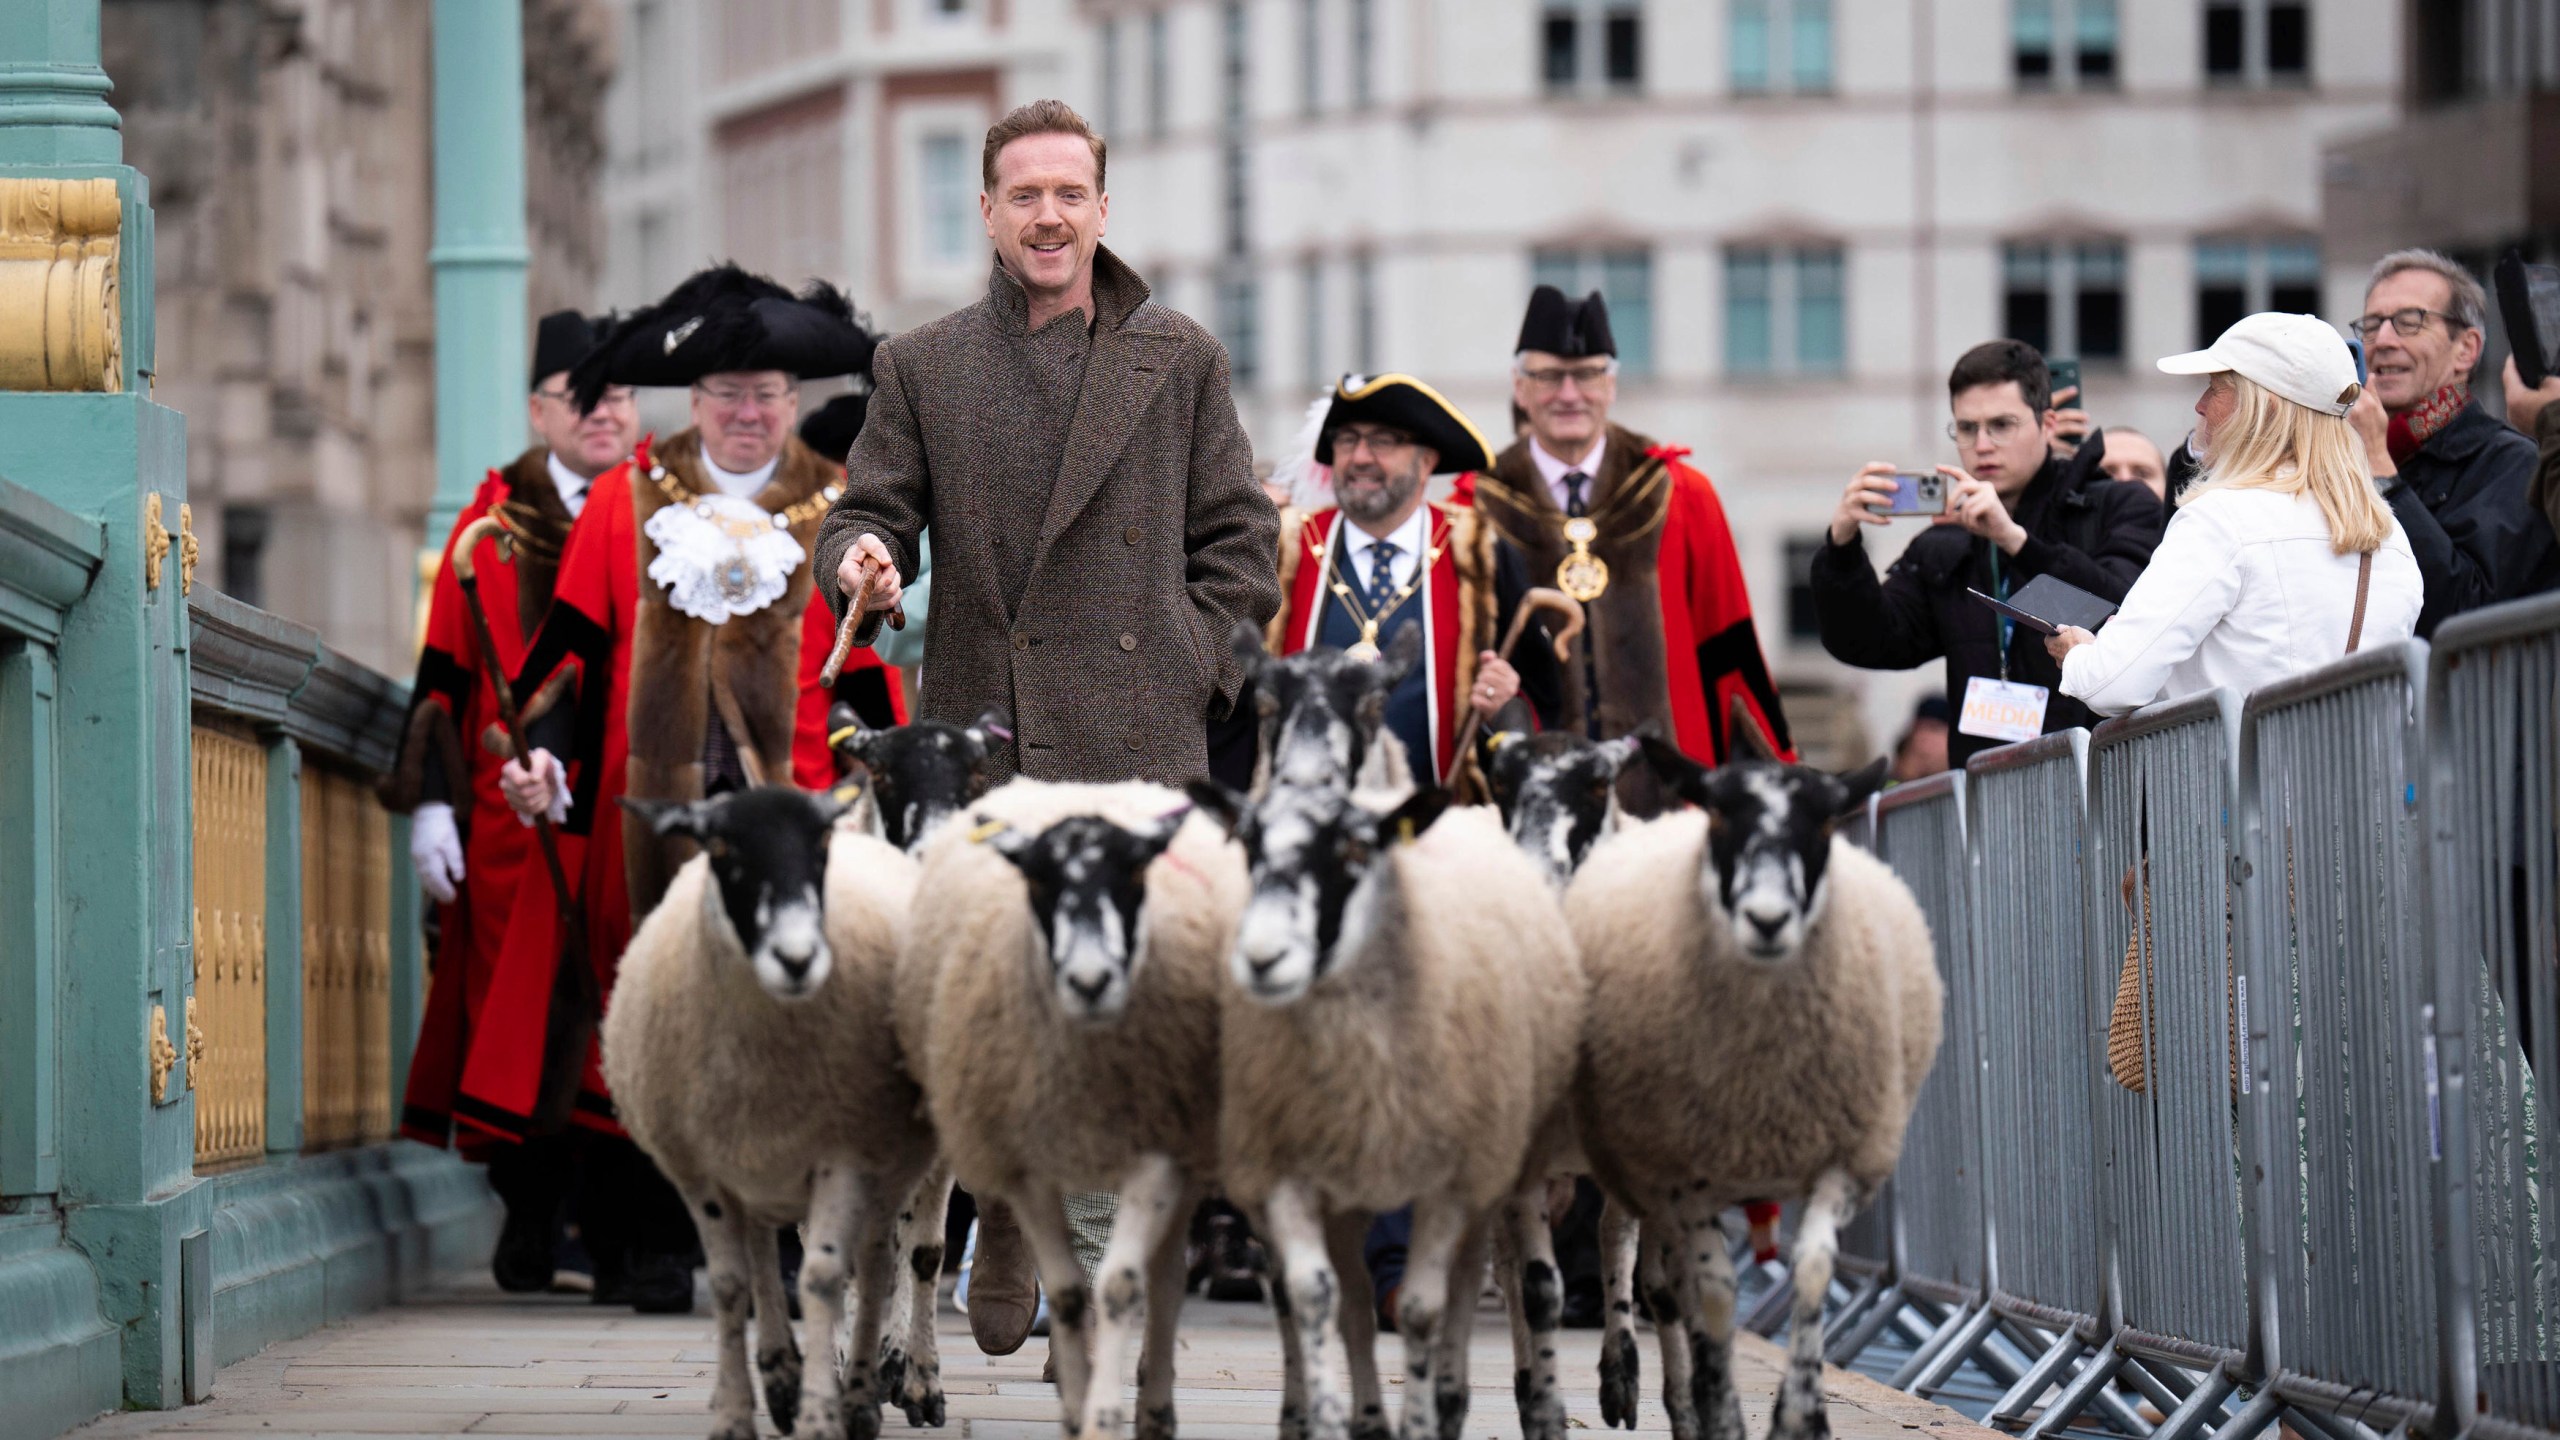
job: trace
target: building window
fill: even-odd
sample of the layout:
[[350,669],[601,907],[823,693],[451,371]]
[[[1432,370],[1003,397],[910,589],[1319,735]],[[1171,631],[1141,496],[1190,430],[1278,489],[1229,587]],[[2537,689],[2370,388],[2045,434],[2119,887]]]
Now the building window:
[[1361,373],[1376,373],[1379,367],[1380,331],[1375,260],[1373,254],[1362,252],[1353,258],[1354,275],[1355,364]]
[[2228,327],[2246,315],[2266,311],[2300,314],[2316,314],[2320,303],[2321,260],[2316,240],[2283,239],[2258,242],[2243,238],[2206,238],[2196,242],[2197,329],[2199,348],[2209,345]]
[[1828,93],[1832,84],[1832,41],[1831,0],[1732,0],[1729,16],[1730,36],[1729,70],[1731,89],[1738,94],[1768,94],[1782,89],[1796,93]]
[[1102,21],[1098,34],[1100,110],[1101,127],[1106,140],[1120,136],[1120,102],[1123,84],[1120,22],[1114,18]]
[[970,222],[978,218],[970,169],[967,139],[958,133],[943,132],[927,135],[920,142],[919,189],[923,213],[926,259],[933,264],[961,264],[969,258]]
[[245,604],[263,608],[263,556],[270,530],[270,513],[263,505],[228,505],[222,511],[221,560],[222,591]]
[[1303,376],[1310,389],[1323,390],[1330,386],[1330,378],[1326,358],[1324,265],[1321,257],[1309,256],[1301,262],[1301,285],[1303,340]]
[[1250,40],[1245,6],[1241,0],[1227,0],[1221,12],[1225,90],[1221,119],[1221,145],[1225,192],[1226,252],[1242,256],[1249,247],[1248,53]]
[[1313,117],[1319,112],[1321,93],[1320,0],[1299,0],[1298,13],[1299,78],[1300,82],[1299,105],[1302,116]]
[[2124,354],[2125,258],[2122,242],[2102,241],[2012,243],[2004,247],[2004,334],[2032,345],[2047,356],[2068,356],[2090,361],[2120,361]]
[[1542,13],[1541,44],[1543,80],[1549,93],[1631,93],[1640,89],[1642,80],[1642,12],[1640,0],[1546,0]]
[[1845,371],[1845,260],[1837,246],[1733,246],[1725,252],[1725,357],[1727,374],[1738,376],[1827,375]]
[[1631,378],[1647,378],[1653,371],[1651,284],[1651,254],[1642,247],[1609,247],[1584,249],[1542,248],[1532,253],[1533,284],[1552,284],[1569,296],[1579,297],[1596,289],[1604,296],[1622,373]]
[[1375,47],[1374,0],[1350,0],[1351,18],[1351,102],[1355,108],[1365,109],[1374,102],[1373,72],[1374,68],[1373,52]]
[[2309,77],[2310,21],[2308,0],[2206,0],[2203,31],[2204,67],[2208,83],[2227,86],[2307,84]]
[[1826,535],[1793,535],[1784,541],[1784,551],[1788,587],[1785,616],[1788,639],[1800,642],[1818,642],[1820,637],[1811,572],[1815,559],[1827,542]]
[[1258,287],[1251,272],[1240,269],[1221,278],[1218,288],[1218,331],[1230,357],[1233,382],[1237,388],[1249,388],[1259,377]]
[[1164,10],[1149,12],[1146,22],[1148,93],[1148,130],[1150,139],[1162,141],[1169,129],[1170,90],[1168,17]]
[[2117,0],[2013,0],[2013,72],[2020,89],[2110,89],[2116,84],[2118,36]]

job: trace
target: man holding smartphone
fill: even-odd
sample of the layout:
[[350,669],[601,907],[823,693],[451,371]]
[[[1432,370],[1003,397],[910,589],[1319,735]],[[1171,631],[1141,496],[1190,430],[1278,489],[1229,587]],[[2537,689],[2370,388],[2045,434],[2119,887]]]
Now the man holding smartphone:
[[1865,669],[1907,669],[1944,658],[1948,706],[1959,717],[1949,740],[1949,764],[1960,768],[1973,752],[2094,721],[2084,706],[2056,693],[2060,672],[2035,635],[1971,598],[1967,590],[2005,597],[2039,575],[2050,575],[2110,601],[2120,600],[2144,568],[2166,525],[2165,510],[2145,486],[2113,484],[2101,469],[2105,446],[2097,433],[2068,460],[2051,453],[2055,422],[2045,361],[2034,348],[2011,339],[1976,345],[1949,374],[1952,420],[1948,428],[1963,464],[1934,467],[1948,483],[1944,511],[1879,578],[1865,552],[1863,529],[1890,524],[1899,466],[1878,460],[1863,467],[1845,489],[1810,573],[1822,644],[1836,659]]

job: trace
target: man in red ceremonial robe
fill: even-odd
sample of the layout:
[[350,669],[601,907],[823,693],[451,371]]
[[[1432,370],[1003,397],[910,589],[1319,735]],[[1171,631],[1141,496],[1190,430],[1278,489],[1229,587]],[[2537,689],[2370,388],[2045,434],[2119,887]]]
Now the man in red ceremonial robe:
[[[539,441],[505,468],[492,470],[459,517],[433,581],[425,637],[399,762],[381,789],[386,807],[411,814],[411,852],[422,887],[439,906],[439,934],[425,1014],[404,1097],[401,1132],[437,1147],[455,1143],[454,1106],[466,1056],[478,1029],[522,873],[540,867],[531,832],[517,823],[499,790],[504,741],[488,663],[455,574],[452,547],[483,516],[496,518],[501,532],[479,540],[473,556],[498,668],[511,675],[548,609],[561,557],[595,477],[628,455],[639,433],[632,391],[617,386],[584,414],[569,398],[568,371],[592,346],[598,327],[574,310],[545,315],[536,329],[528,419]],[[486,1163],[508,1218],[492,1265],[501,1288],[520,1292],[546,1289],[554,1274],[554,1228],[572,1168],[566,1139],[552,1136],[519,1143],[465,1128],[458,1143],[467,1158]]]
[[[1712,766],[1733,757],[1739,747],[1728,722],[1738,699],[1780,753],[1792,758],[1792,743],[1752,620],[1750,600],[1720,501],[1707,477],[1684,462],[1685,448],[1663,445],[1609,421],[1618,363],[1604,300],[1596,291],[1578,302],[1543,284],[1533,293],[1515,349],[1514,398],[1528,417],[1529,433],[1504,451],[1474,488],[1478,512],[1524,556],[1532,583],[1554,585],[1584,602],[1587,623],[1564,667],[1565,713],[1594,739],[1616,739],[1651,719],[1690,756]],[[1621,778],[1621,801],[1637,816],[1656,814],[1667,802],[1648,767],[1629,766]]]
[[1532,627],[1509,663],[1494,652],[1528,585],[1521,561],[1467,506],[1426,501],[1425,483],[1430,474],[1491,468],[1491,454],[1479,431],[1439,393],[1412,376],[1345,376],[1334,391],[1315,440],[1316,459],[1330,466],[1335,505],[1307,513],[1283,512],[1280,546],[1283,607],[1266,632],[1266,648],[1285,656],[1322,643],[1353,652],[1380,650],[1404,627],[1421,626],[1424,660],[1388,698],[1386,726],[1402,743],[1417,782],[1451,784],[1461,768],[1455,736],[1467,709],[1489,722],[1524,693],[1543,723],[1556,723],[1561,699],[1554,654],[1542,627]]
[[[618,798],[692,799],[754,784],[833,785],[837,772],[824,738],[830,695],[817,682],[835,630],[808,563],[820,519],[839,491],[843,470],[796,439],[797,381],[863,371],[875,344],[837,292],[817,284],[801,299],[768,280],[725,265],[700,273],[608,334],[571,376],[580,403],[598,401],[612,385],[689,385],[694,425],[599,477],[593,502],[564,558],[552,608],[517,675],[519,694],[530,694],[568,668],[576,690],[536,726],[533,764],[504,766],[500,783],[520,815],[549,812],[574,840],[588,950],[608,997],[620,951],[693,846],[661,837],[617,805]],[[621,1253],[621,1288],[637,1310],[689,1310],[695,1230],[674,1189],[618,1131],[592,1043],[572,1118],[599,1136],[588,1145],[588,1181],[620,1195],[619,1232],[595,1238],[600,1287]],[[526,1125],[536,1106],[544,1032],[532,1028],[509,1053],[477,1046],[463,1078],[462,1119],[501,1132]],[[547,883],[538,873],[520,889],[497,981],[532,1004],[550,994],[558,926]],[[876,725],[904,719],[895,677],[865,652],[851,662],[837,689]]]

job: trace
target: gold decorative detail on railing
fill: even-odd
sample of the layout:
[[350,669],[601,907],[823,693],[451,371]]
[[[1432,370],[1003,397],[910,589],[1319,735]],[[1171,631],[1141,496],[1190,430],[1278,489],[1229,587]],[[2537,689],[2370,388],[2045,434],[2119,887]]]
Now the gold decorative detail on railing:
[[120,204],[113,179],[72,180],[0,177],[0,391],[116,391],[121,389],[121,330],[118,291]]
[[[170,1041],[165,1006],[153,1005],[151,1012],[149,1030],[149,1051],[152,1099],[155,1105],[168,1103],[168,1083],[178,1058],[178,1052]],[[189,1079],[192,1087],[193,1077],[191,1072]]]
[[198,998],[192,995],[187,998],[184,1013],[184,1024],[186,1040],[186,1089],[196,1089],[197,1076],[205,1055],[205,1037],[198,1019]]
[[191,504],[182,502],[179,507],[179,529],[177,538],[180,558],[182,595],[191,595],[193,578],[196,571],[199,552],[199,543],[191,528],[192,516]]
[[203,1040],[203,1061],[190,1069],[196,1084],[196,1160],[199,1173],[261,1159],[265,1148],[266,1055],[265,934],[267,759],[264,748],[248,728],[200,716],[193,729],[193,791],[195,991]]
[[318,1149],[383,1140],[391,1134],[389,827],[387,817],[362,782],[315,764],[306,766],[302,777],[305,1145]]
[[163,564],[171,548],[171,537],[163,522],[163,502],[160,493],[150,492],[145,495],[142,527],[146,589],[156,590],[161,582]]

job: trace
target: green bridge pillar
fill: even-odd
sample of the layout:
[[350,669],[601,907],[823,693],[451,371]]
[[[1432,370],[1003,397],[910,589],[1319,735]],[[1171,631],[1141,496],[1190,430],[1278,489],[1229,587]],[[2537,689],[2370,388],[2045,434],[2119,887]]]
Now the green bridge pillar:
[[435,554],[488,468],[510,458],[524,446],[524,378],[527,366],[527,243],[523,48],[521,0],[435,0],[433,57],[434,240],[430,255],[436,312],[435,422],[436,490],[424,537],[425,550]]
[[[120,127],[100,60],[100,0],[12,0],[0,5],[0,187],[54,186],[12,214],[50,216],[64,247],[53,260],[0,260],[75,269],[85,305],[71,316],[85,342],[53,346],[39,317],[5,310],[27,288],[0,289],[0,475],[101,536],[100,561],[82,599],[63,610],[53,651],[53,746],[28,757],[63,801],[28,844],[50,853],[52,928],[0,958],[0,969],[49,989],[60,1033],[53,1070],[28,1076],[53,1129],[52,1193],[22,1196],[0,1223],[0,1370],[9,1427],[126,1404],[157,1408],[182,1401],[187,1311],[205,1300],[182,1280],[181,1243],[206,1231],[211,1209],[193,1171],[194,1107],[185,1082],[185,1015],[192,978],[189,677],[184,417],[151,402],[153,222],[145,177],[121,162]],[[155,1096],[152,1059],[155,1016],[181,1057]],[[172,536],[155,563],[155,530]]]

